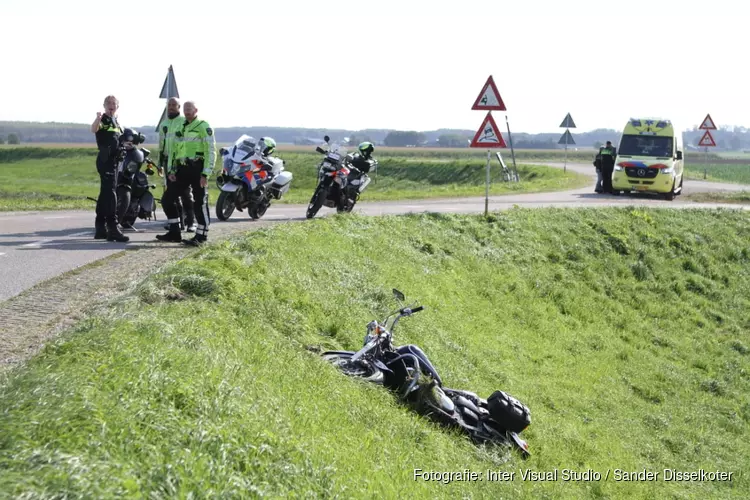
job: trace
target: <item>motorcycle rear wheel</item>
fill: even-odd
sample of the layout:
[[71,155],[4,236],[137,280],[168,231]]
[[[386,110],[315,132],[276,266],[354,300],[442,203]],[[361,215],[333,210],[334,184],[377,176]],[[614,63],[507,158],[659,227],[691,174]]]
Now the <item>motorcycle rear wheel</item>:
[[252,219],[256,220],[260,218],[265,214],[267,210],[270,205],[270,203],[262,199],[259,203],[248,210],[248,214]]

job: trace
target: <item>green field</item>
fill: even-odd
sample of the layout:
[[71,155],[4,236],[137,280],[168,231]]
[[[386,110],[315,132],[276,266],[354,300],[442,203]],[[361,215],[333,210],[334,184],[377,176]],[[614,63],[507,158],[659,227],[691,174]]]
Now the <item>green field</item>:
[[705,175],[705,180],[719,182],[725,182],[746,184],[750,184],[750,161],[746,164],[715,164],[713,163],[706,165],[702,163],[688,163],[685,168],[685,179],[696,179],[703,180]]
[[[518,209],[483,217],[428,214],[378,218],[347,215],[278,226],[207,246],[133,287],[130,294],[91,316],[0,382],[0,497],[179,498],[270,496],[365,498],[748,498],[750,453],[750,286],[750,221],[735,211],[622,210]],[[400,323],[395,341],[423,346],[449,386],[473,390],[484,396],[503,388],[531,407],[532,424],[524,433],[533,456],[525,462],[496,448],[476,448],[460,435],[444,431],[402,407],[384,390],[345,377],[318,358],[317,349],[360,347],[366,323],[391,308],[390,287],[397,287],[427,308]],[[441,483],[414,479],[414,471],[512,471],[514,480]],[[664,481],[663,470],[732,472],[732,482]],[[615,470],[660,472],[657,481],[615,481]],[[521,470],[560,473],[559,481],[522,481]],[[563,481],[563,470],[601,473],[600,481]]]
[[[95,150],[70,148],[7,148],[0,151],[0,211],[71,209],[93,209],[95,204],[85,197],[98,197],[99,181],[95,168]],[[373,180],[362,199],[368,201],[485,195],[485,159],[470,156],[461,158],[460,153],[447,152],[442,156],[393,156],[386,153],[382,154],[378,171],[371,174]],[[591,180],[585,176],[548,167],[525,164],[518,166],[521,183],[503,183],[500,169],[494,159],[491,178],[491,194],[549,191],[570,189],[590,184]],[[291,188],[281,203],[307,203],[315,188],[320,156],[314,153],[288,150],[278,153],[286,162],[286,168],[294,174]],[[215,203],[218,190],[212,178],[210,182],[211,203]],[[162,197],[161,178],[154,176],[151,181],[157,185],[157,197]]]

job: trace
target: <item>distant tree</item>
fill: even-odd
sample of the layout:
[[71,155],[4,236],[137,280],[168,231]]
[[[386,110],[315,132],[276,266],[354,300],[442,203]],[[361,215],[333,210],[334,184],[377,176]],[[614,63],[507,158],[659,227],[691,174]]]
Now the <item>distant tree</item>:
[[353,146],[356,146],[363,142],[373,142],[369,136],[364,134],[352,134],[349,138],[349,144]]
[[390,131],[383,141],[386,146],[402,147],[411,146],[420,146],[426,141],[426,137],[424,133],[413,131]]
[[0,144],[5,144],[5,137],[2,135],[0,135]]
[[438,146],[443,147],[449,147],[453,148],[458,147],[467,147],[470,141],[469,137],[458,134],[443,134],[438,137],[437,142]]
[[20,144],[20,140],[18,135],[14,133],[10,133],[12,134],[9,134],[7,140],[8,144],[13,144],[15,145]]
[[729,139],[729,144],[731,149],[736,151],[741,149],[742,147],[742,141],[739,135],[735,134]]
[[603,146],[603,143],[600,141],[596,141],[593,143],[594,149],[598,149],[597,150]]

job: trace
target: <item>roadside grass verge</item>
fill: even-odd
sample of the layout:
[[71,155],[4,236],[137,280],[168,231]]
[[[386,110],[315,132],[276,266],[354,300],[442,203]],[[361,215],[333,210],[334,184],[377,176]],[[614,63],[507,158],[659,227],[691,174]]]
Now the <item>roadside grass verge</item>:
[[[749,497],[750,489],[746,476],[750,453],[750,326],[750,223],[744,214],[730,211],[627,209],[515,209],[488,217],[429,214],[373,218],[350,214],[276,226],[213,243],[146,279],[121,300],[87,319],[24,366],[3,375],[0,392],[0,495],[113,497],[298,495],[394,498],[404,497],[581,498]],[[359,349],[367,322],[392,310],[391,287],[426,306],[425,311],[402,321],[395,333],[397,344],[416,343],[430,356],[448,386],[472,390],[485,397],[500,388],[530,406],[533,424],[523,433],[534,455],[527,461],[493,448],[478,448],[399,406],[387,391],[343,376],[318,358],[317,349]],[[414,470],[482,472],[484,481],[443,483],[414,480]],[[733,482],[664,481],[663,470],[733,472]],[[658,481],[614,481],[614,470],[661,472]],[[601,481],[562,481],[563,469],[601,472]],[[558,481],[522,481],[521,469],[560,473]],[[487,481],[486,470],[516,472],[512,482]]]
[[740,204],[750,204],[750,191],[740,191],[738,192],[711,192],[693,193],[685,196],[685,199],[696,202]]
[[[67,149],[50,150],[55,156],[48,158],[37,158],[38,150],[44,152],[44,148],[38,148],[28,153],[29,159],[5,163],[0,162],[0,211],[83,209],[94,209],[95,203],[86,197],[97,198],[99,189],[99,179],[96,172],[94,156],[72,154],[67,157]],[[372,173],[373,180],[361,200],[368,201],[470,196],[482,196],[485,191],[485,160],[469,157],[462,160],[451,158],[387,157],[382,160],[377,173]],[[500,169],[495,159],[491,169],[491,194],[497,194],[562,190],[585,186],[592,182],[586,176],[549,167],[529,165],[519,165],[520,183],[503,183]],[[314,153],[280,153],[286,162],[286,168],[295,175],[290,189],[281,203],[308,203],[317,182],[317,167],[320,157]],[[163,192],[163,178],[152,176],[149,181],[157,186],[154,191],[159,199]],[[209,202],[215,204],[218,193],[214,178],[209,181]]]

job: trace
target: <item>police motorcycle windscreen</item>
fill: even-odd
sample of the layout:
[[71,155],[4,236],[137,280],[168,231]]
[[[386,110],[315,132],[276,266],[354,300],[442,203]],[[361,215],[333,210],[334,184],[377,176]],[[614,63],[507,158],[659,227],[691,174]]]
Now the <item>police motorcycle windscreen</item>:
[[217,184],[223,191],[234,192],[240,187],[236,184],[230,182],[233,177],[240,174],[244,164],[248,163],[251,157],[255,154],[257,147],[257,141],[250,136],[243,134],[235,142],[231,147],[221,149],[221,154],[223,165],[223,169],[225,173],[217,177]]

